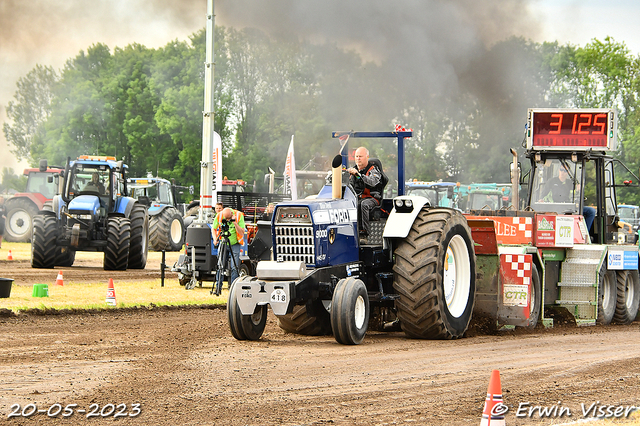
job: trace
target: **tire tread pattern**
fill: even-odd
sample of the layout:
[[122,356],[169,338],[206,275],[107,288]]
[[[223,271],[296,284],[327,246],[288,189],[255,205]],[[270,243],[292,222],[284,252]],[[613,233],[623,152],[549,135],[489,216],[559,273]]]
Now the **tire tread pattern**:
[[[149,222],[149,244],[151,249],[155,251],[160,251],[164,250],[169,251],[178,251],[181,249],[184,242],[184,223],[176,208],[171,207],[167,207],[158,214],[150,217]],[[171,234],[171,224],[178,219],[182,227],[182,235],[179,242],[172,241]]]
[[[416,218],[407,237],[401,241],[394,253],[395,257],[394,272],[394,287],[399,295],[396,305],[402,328],[409,337],[433,339],[453,339],[461,337],[467,329],[453,329],[445,317],[446,302],[441,287],[443,281],[445,244],[446,231],[454,226],[463,226],[472,245],[471,232],[464,217],[455,210],[442,208],[434,209],[423,208]],[[468,311],[467,327],[470,320],[475,294],[475,254],[472,249],[470,254],[471,270],[471,307]]]
[[130,246],[129,253],[128,268],[135,269],[144,269],[146,265],[148,252],[149,221],[147,208],[142,203],[135,203],[130,214]]
[[130,245],[130,220],[122,217],[109,217],[107,227],[107,245],[104,254],[104,270],[126,270],[128,266]]
[[56,245],[56,238],[58,233],[57,224],[55,216],[44,214],[36,214],[33,218],[33,231],[31,252],[31,264],[33,268],[46,268],[50,269],[55,266],[56,254],[58,248]]
[[[638,313],[638,309],[640,302],[640,282],[638,272],[637,270],[625,270],[616,272],[617,285],[616,300],[616,307],[613,321],[619,324],[629,324],[634,321]],[[633,286],[633,293],[634,299],[631,307],[627,307],[627,288],[626,284],[628,276],[630,278]]]

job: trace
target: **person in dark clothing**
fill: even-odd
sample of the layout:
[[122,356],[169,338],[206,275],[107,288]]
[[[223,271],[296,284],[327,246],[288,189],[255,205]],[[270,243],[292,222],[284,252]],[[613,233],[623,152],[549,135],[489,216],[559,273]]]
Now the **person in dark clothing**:
[[360,240],[366,244],[370,229],[369,223],[371,210],[380,205],[384,185],[382,171],[374,163],[369,160],[369,151],[364,147],[359,147],[355,152],[355,166],[346,170],[350,175],[350,182],[359,198],[359,202],[360,222],[361,226],[360,233]]
[[261,217],[261,220],[270,221],[272,218],[275,206],[275,204],[273,203],[269,203]]
[[[558,172],[558,176],[550,179],[546,186],[548,190],[547,194],[543,197],[543,201],[558,203],[575,203],[574,198],[579,196],[579,184],[574,188],[574,184],[573,179],[569,178],[568,170],[564,166],[560,166]],[[587,229],[590,230],[595,218],[596,209],[588,206],[584,206],[582,211]]]

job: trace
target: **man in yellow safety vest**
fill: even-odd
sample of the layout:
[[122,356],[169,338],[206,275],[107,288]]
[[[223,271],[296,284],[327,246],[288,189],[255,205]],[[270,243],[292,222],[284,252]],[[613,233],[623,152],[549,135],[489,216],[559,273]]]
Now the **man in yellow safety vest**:
[[235,261],[231,266],[231,275],[229,285],[237,278],[239,274],[237,268],[240,264],[239,254],[244,242],[244,237],[245,225],[244,216],[242,212],[227,207],[217,214],[212,225],[212,231],[214,246],[218,246],[221,236],[223,226],[228,226],[229,232],[229,241]]

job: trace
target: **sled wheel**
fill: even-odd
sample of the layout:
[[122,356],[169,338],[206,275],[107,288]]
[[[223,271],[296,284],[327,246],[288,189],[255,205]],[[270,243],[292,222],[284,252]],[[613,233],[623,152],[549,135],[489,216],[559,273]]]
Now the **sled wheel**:
[[617,282],[616,273],[613,271],[608,271],[605,263],[601,268],[599,275],[598,292],[597,324],[607,325],[611,323],[614,317],[616,310],[617,288]]
[[615,314],[613,319],[616,323],[623,324],[629,324],[637,317],[640,300],[640,282],[637,270],[623,270],[621,271],[616,271],[617,283],[617,293]]

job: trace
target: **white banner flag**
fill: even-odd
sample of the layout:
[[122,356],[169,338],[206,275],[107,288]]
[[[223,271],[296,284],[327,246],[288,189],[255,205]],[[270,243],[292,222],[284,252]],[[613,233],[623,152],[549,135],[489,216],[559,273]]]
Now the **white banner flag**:
[[290,144],[287,155],[284,172],[285,184],[285,194],[290,193],[292,200],[297,200],[297,188],[296,171],[294,151],[294,134],[292,136]]
[[217,194],[222,188],[222,144],[220,135],[216,132],[214,132],[213,144],[212,161],[212,207],[217,203]]

